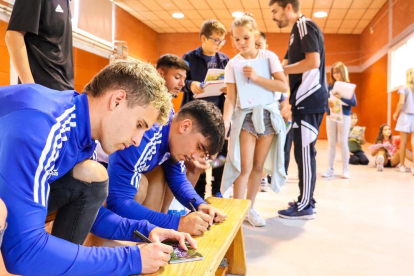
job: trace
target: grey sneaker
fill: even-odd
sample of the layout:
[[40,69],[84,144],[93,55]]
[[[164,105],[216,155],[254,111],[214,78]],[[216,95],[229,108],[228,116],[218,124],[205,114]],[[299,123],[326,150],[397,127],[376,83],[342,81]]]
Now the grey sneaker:
[[330,169],[328,170],[322,174],[322,177],[329,178],[334,176],[334,170],[332,169]]
[[260,189],[261,192],[267,192],[269,190],[270,184],[269,185],[267,177],[262,177]]

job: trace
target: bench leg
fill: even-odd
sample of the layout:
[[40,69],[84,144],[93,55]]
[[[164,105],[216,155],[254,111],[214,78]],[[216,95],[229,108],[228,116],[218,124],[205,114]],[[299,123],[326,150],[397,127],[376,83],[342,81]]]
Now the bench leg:
[[246,275],[246,261],[245,248],[244,244],[242,227],[240,225],[240,227],[235,237],[226,254],[227,260],[229,264],[229,268],[228,272],[229,274],[240,275]]

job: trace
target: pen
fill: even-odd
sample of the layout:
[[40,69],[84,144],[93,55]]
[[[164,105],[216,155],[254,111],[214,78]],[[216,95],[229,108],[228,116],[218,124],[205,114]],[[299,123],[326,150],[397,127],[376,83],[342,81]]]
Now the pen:
[[140,239],[148,243],[152,243],[152,241],[150,240],[137,230],[134,230],[133,235],[135,239]]
[[[250,82],[250,78],[249,77],[247,81],[249,85]],[[250,63],[247,63],[247,66],[250,66]]]
[[201,82],[200,85],[201,89],[203,87],[204,83],[205,82]]
[[191,208],[192,212],[197,212],[195,208],[191,202],[189,202],[189,204]]

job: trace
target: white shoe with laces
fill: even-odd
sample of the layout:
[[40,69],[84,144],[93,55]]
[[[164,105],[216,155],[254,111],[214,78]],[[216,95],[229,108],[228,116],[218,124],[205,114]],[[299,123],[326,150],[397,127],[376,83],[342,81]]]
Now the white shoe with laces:
[[375,161],[377,169],[377,171],[383,171],[384,167],[384,157],[381,155],[379,155],[376,159]]
[[405,173],[406,171],[406,167],[404,166],[400,166],[399,168],[399,172]]
[[246,217],[245,216],[245,221],[249,222],[252,226],[257,227],[262,227],[266,225],[266,224],[265,220],[261,217],[260,216],[253,208],[250,208]]

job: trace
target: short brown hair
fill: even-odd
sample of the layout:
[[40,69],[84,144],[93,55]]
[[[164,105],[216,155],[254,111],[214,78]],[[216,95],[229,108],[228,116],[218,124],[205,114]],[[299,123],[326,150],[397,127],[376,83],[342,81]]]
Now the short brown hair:
[[165,68],[169,69],[171,68],[182,69],[188,71],[189,71],[189,67],[186,61],[185,61],[180,57],[176,55],[172,54],[165,54],[159,58],[157,62],[156,68],[165,71]]
[[284,9],[286,8],[287,4],[291,4],[293,9],[295,13],[299,12],[300,8],[300,1],[298,0],[270,0],[268,5],[271,6],[275,3],[276,3]]
[[224,37],[227,33],[227,31],[222,23],[215,19],[209,19],[211,20],[207,20],[202,24],[200,32],[200,39],[202,35],[206,36],[210,36],[215,32],[220,35],[224,35]]
[[96,98],[101,97],[111,90],[124,90],[126,93],[126,98],[129,109],[139,105],[145,107],[152,107],[160,112],[157,122],[164,125],[168,122],[170,111],[172,107],[171,97],[165,86],[165,80],[161,77],[153,66],[147,63],[136,61],[118,61],[107,66],[98,73],[84,88],[84,92],[90,96]]

